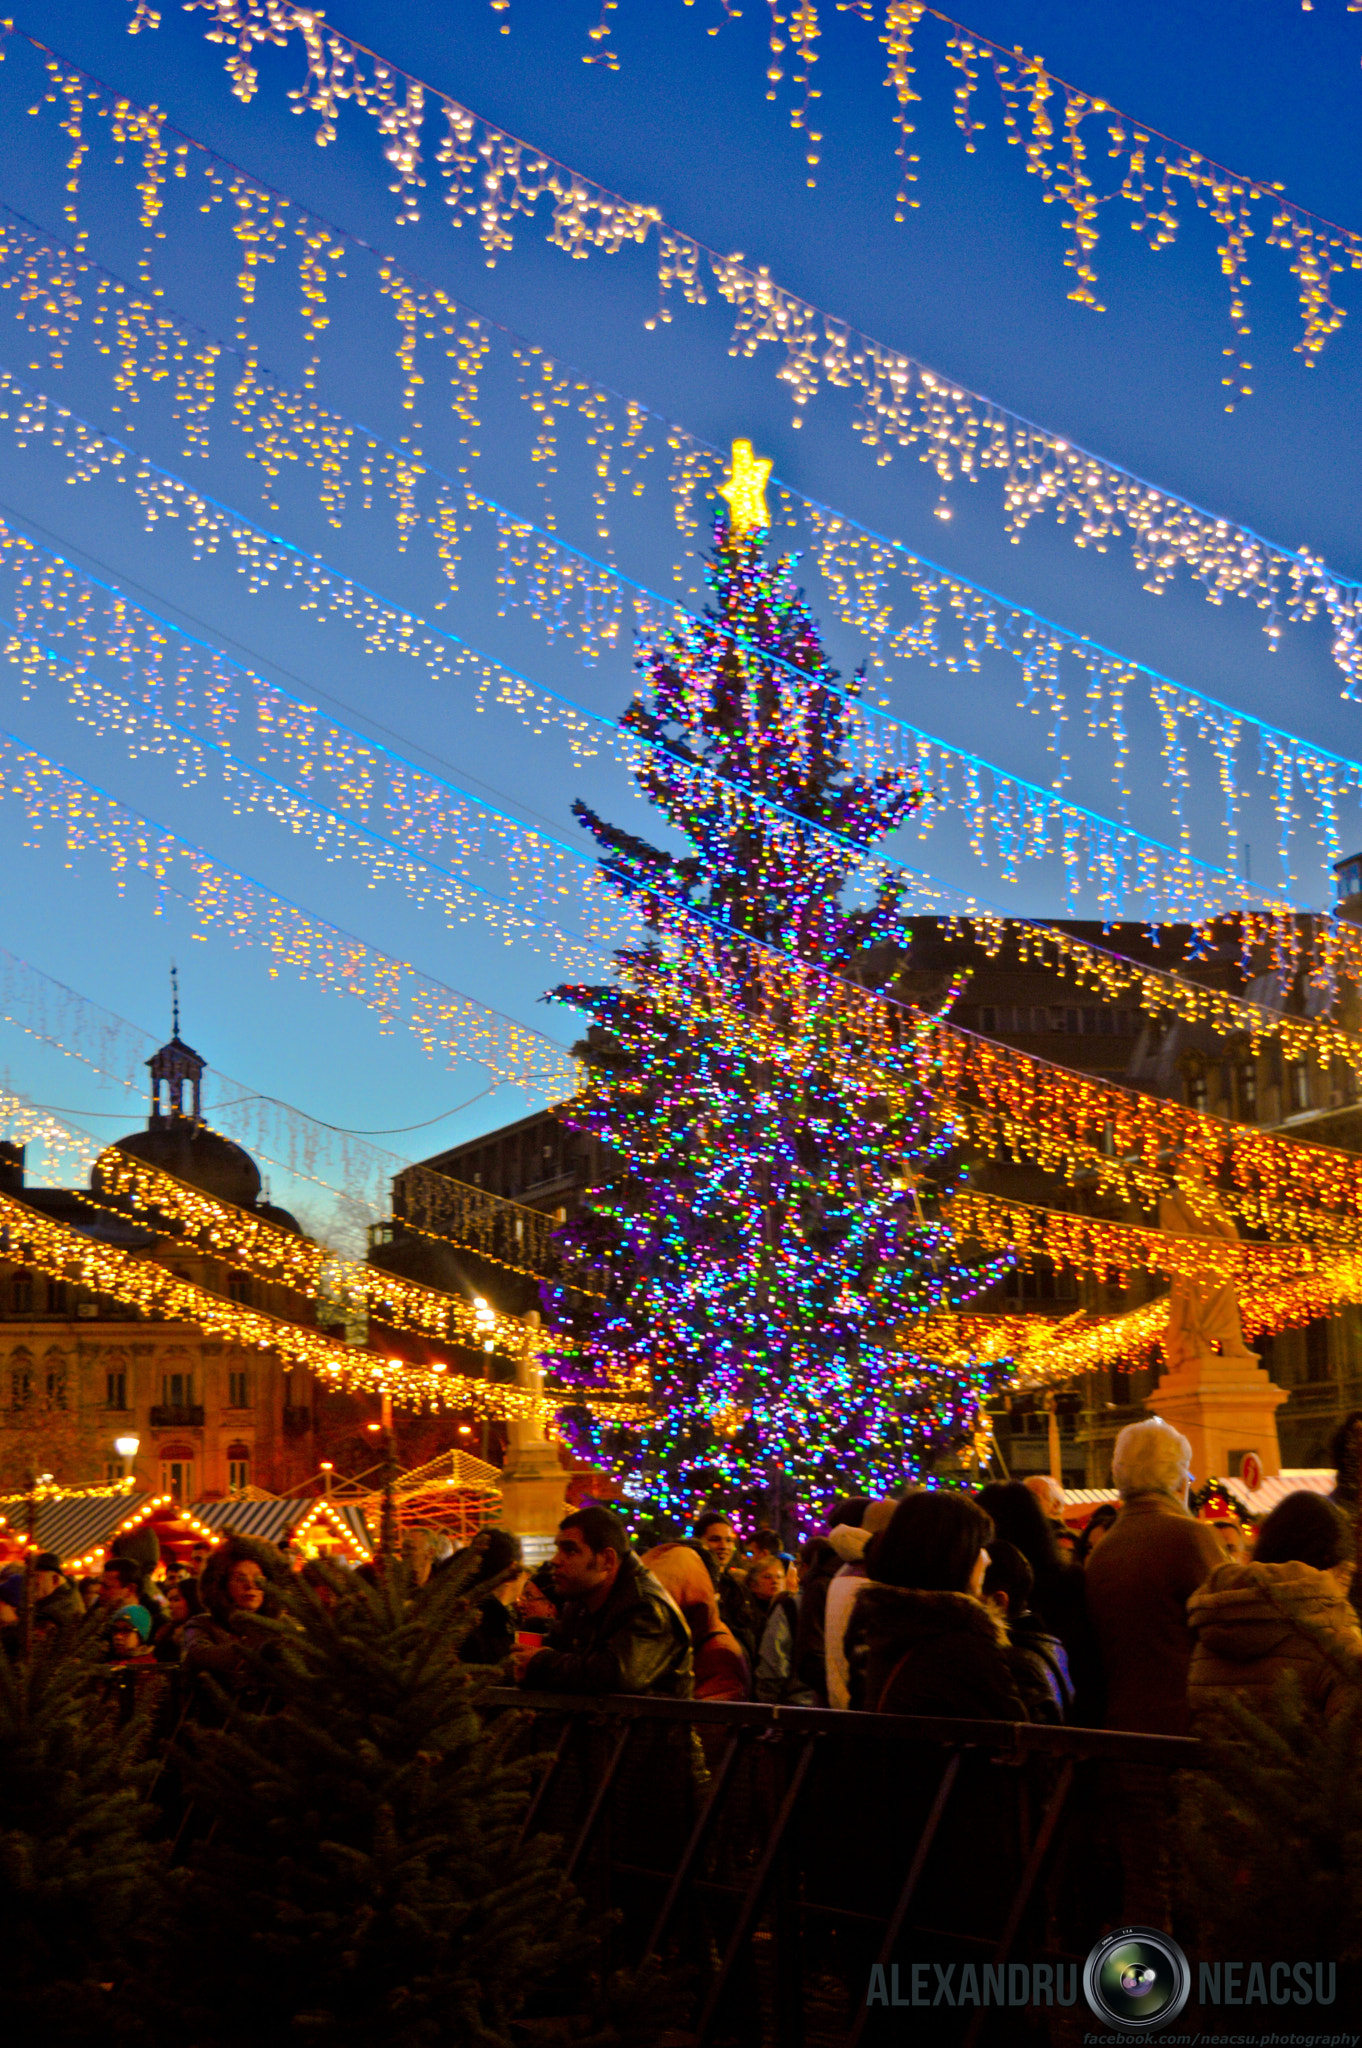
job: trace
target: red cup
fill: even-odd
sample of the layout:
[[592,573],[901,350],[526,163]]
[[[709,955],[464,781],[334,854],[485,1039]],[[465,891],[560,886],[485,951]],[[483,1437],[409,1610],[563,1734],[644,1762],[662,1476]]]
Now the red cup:
[[541,1631],[527,1630],[517,1630],[514,1637],[514,1645],[516,1649],[538,1649],[543,1647],[543,1635]]

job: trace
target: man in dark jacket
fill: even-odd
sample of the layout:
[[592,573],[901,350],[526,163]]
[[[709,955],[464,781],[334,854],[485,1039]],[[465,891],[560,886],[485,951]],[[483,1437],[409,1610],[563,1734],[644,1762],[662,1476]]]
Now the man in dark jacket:
[[60,1555],[51,1551],[38,1554],[33,1565],[33,1590],[35,1598],[33,1613],[33,1628],[54,1630],[83,1621],[85,1610],[79,1594],[71,1582],[62,1572]]
[[561,1621],[544,1649],[518,1648],[511,1659],[515,1680],[526,1689],[566,1693],[628,1693],[690,1698],[694,1692],[691,1635],[679,1609],[633,1551],[621,1519],[609,1509],[591,1506],[568,1515],[559,1526],[553,1569],[555,1587],[566,1603]]

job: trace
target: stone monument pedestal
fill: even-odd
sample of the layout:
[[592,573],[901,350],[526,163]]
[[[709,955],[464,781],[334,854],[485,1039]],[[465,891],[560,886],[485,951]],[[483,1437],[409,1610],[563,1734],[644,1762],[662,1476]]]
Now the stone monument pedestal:
[[500,1482],[502,1501],[499,1525],[520,1539],[526,1564],[533,1568],[552,1555],[559,1523],[569,1510],[565,1495],[567,1480],[555,1447],[545,1437],[541,1371],[535,1354],[540,1321],[537,1311],[530,1310],[525,1317],[525,1342],[518,1365],[518,1382],[535,1396],[535,1405],[529,1416],[509,1422],[507,1452]]
[[544,1438],[537,1414],[531,1421],[510,1423],[506,1461],[500,1482],[502,1501],[499,1525],[520,1538],[526,1563],[534,1567],[552,1555],[559,1523],[569,1511],[565,1496],[567,1480],[555,1447]]
[[1144,1407],[1183,1433],[1191,1445],[1193,1474],[1198,1481],[1237,1477],[1240,1457],[1250,1451],[1257,1457],[1264,1476],[1277,1476],[1281,1469],[1275,1411],[1288,1395],[1273,1383],[1253,1352],[1237,1355],[1203,1354],[1165,1374],[1155,1391],[1145,1399]]

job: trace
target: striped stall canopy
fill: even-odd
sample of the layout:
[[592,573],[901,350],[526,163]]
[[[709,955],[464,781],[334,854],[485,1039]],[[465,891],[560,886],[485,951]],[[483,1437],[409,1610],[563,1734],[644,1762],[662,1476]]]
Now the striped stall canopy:
[[[67,1488],[53,1487],[38,1498],[34,1548],[58,1553],[65,1569],[95,1569],[124,1533],[148,1523],[163,1546],[206,1538],[211,1534],[192,1509],[181,1508],[170,1495],[152,1495],[126,1486],[91,1486]],[[22,1549],[28,1540],[28,1497],[21,1495],[0,1498],[0,1519],[4,1536]]]
[[278,1544],[285,1540],[292,1525],[301,1517],[305,1504],[294,1499],[233,1497],[225,1499],[195,1502],[193,1513],[218,1535],[227,1530]]
[[197,1502],[191,1512],[219,1535],[230,1531],[280,1545],[292,1537],[310,1530],[314,1536],[323,1534],[326,1526],[364,1560],[372,1554],[373,1543],[361,1508],[357,1503],[328,1500],[325,1496],[283,1498],[235,1496],[227,1499]]
[[[64,1562],[85,1558],[104,1547],[141,1506],[139,1498],[122,1490],[114,1494],[97,1494],[49,1498],[38,1503],[35,1537],[38,1550],[57,1552]],[[27,1541],[28,1503],[24,1497],[0,1500],[0,1507],[9,1531],[22,1542]]]
[[[1254,1519],[1260,1519],[1272,1510],[1282,1499],[1294,1492],[1307,1491],[1329,1494],[1334,1490],[1336,1476],[1333,1468],[1289,1468],[1272,1477],[1265,1477],[1257,1489],[1250,1490],[1240,1478],[1229,1478],[1219,1482]],[[1105,1503],[1116,1503],[1120,1497],[1114,1489],[1069,1489],[1064,1492],[1065,1509],[1090,1509]]]

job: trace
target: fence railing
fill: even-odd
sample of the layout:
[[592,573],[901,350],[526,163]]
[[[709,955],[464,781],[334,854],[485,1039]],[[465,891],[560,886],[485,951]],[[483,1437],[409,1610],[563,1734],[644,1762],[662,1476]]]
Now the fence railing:
[[[526,1714],[525,1747],[543,1757],[522,1832],[550,1831],[562,1837],[562,1861],[595,1910],[614,1909],[611,1939],[618,1962],[657,1957],[687,1986],[678,2026],[665,2039],[688,2048],[853,2048],[918,2031],[942,2015],[909,2015],[867,2002],[872,1986],[905,2005],[913,1961],[1005,1970],[1018,1958],[1080,1968],[1095,1938],[1122,1911],[1117,1806],[1130,1777],[1171,1811],[1171,1774],[1199,1763],[1196,1741],[1024,1724],[937,1720],[722,1702],[551,1695],[497,1688],[486,1705]],[[920,2036],[975,2044],[1016,2041],[1021,2015],[983,2006],[953,2015],[950,2031]]]

